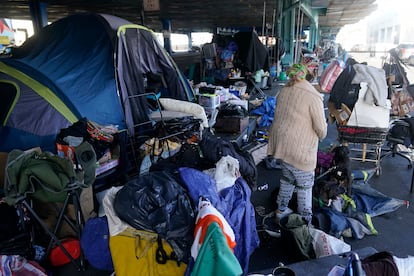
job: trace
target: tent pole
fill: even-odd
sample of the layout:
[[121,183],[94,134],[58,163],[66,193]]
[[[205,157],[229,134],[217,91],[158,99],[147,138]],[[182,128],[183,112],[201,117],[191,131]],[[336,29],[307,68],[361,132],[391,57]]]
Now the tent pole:
[[301,39],[301,32],[303,25],[303,21],[304,13],[302,10],[301,15],[300,23],[298,33],[299,40],[301,41],[300,45],[298,47],[298,55],[301,59],[302,57],[302,49],[303,47]]
[[264,35],[265,21],[266,5],[266,1],[264,1],[263,12],[262,27],[262,32],[261,36],[263,37]]
[[142,3],[140,14],[141,18],[140,17],[141,21],[141,25],[144,26],[145,26],[145,17],[144,8],[144,4]]
[[[278,11],[277,12],[276,41],[278,43],[282,43],[282,45],[284,45],[284,41],[282,37],[282,27],[281,29],[283,18],[283,9],[284,5],[283,1],[278,1],[277,4],[278,4],[277,7]],[[283,71],[282,70],[282,63],[280,59],[279,61],[279,45],[277,44],[276,54],[276,58],[277,70],[276,75],[279,76],[279,72]]]
[[[274,36],[275,26],[275,21],[276,13],[276,9],[273,10],[272,23],[272,29],[271,34],[272,40],[274,39],[275,35]],[[275,51],[272,51],[272,56],[270,57],[272,61],[272,64],[275,60]],[[275,46],[276,44],[276,39],[275,41]]]
[[298,39],[298,32],[299,16],[300,8],[298,8],[297,13],[297,15],[295,17],[295,36],[294,53],[294,63],[298,62],[297,61],[297,55]]
[[295,38],[294,63],[297,63],[298,61],[298,57],[299,41],[300,25],[300,19],[302,15],[301,6],[301,1],[299,0],[298,10],[295,24],[296,30]]

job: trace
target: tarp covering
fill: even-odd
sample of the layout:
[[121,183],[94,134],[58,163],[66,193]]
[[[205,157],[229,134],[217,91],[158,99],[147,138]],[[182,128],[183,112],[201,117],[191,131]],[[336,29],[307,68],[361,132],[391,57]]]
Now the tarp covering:
[[187,101],[192,101],[194,97],[192,90],[188,89],[185,84],[185,80],[173,61],[155,39],[153,33],[146,28],[138,25],[125,25],[120,28],[118,32],[117,61],[117,70],[122,100],[124,104],[126,112],[126,118],[130,133],[134,133],[133,125],[148,120],[148,114],[145,112],[136,112],[145,110],[145,98],[139,97],[135,97],[137,88],[144,88],[144,76],[148,77],[148,73],[151,72],[151,76],[160,80],[160,85],[164,88],[161,93],[161,97],[165,97]]
[[265,71],[269,71],[269,54],[267,48],[260,41],[258,37],[257,33],[252,31],[253,32],[239,32],[234,35],[234,39],[238,46],[238,58],[242,61],[244,61],[244,67],[251,72],[255,72],[258,70],[262,69]]
[[254,250],[259,246],[259,238],[257,233],[255,216],[253,206],[250,201],[251,191],[244,179],[240,177],[236,181],[234,185],[225,189],[218,193],[215,180],[207,174],[192,168],[185,168],[183,167],[179,169],[181,178],[195,206],[198,202],[200,196],[208,199],[211,203],[224,217],[229,223],[235,234],[236,246],[233,251],[239,261],[241,266],[245,273],[248,271],[249,259]]
[[[348,198],[348,200],[341,200],[342,204],[342,211],[336,209],[336,208],[324,206],[315,210],[315,216],[318,217],[318,222],[319,226],[324,225],[324,231],[332,235],[339,237],[346,228],[351,227],[353,237],[357,239],[362,239],[365,235],[378,234],[372,223],[371,218],[396,211],[399,208],[407,204],[407,202],[403,200],[386,196],[370,186],[368,182],[359,181],[353,183],[352,192],[352,198]],[[326,216],[327,221],[321,223],[321,218],[320,213]]]

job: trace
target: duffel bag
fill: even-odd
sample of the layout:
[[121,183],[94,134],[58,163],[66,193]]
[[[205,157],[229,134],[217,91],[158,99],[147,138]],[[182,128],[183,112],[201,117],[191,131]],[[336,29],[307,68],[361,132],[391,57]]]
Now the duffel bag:
[[158,275],[184,275],[187,265],[182,262],[178,262],[175,254],[171,246],[167,242],[154,232],[139,230],[132,228],[128,228],[120,234],[110,237],[110,248],[116,275],[121,276],[149,275],[153,276]]

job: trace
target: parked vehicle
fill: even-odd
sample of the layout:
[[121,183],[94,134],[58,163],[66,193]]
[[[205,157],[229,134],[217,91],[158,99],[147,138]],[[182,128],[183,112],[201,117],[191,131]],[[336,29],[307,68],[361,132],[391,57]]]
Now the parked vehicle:
[[362,44],[355,44],[353,47],[352,45],[351,52],[355,52],[366,51],[367,49],[366,45]]
[[397,50],[398,56],[402,61],[407,63],[410,65],[414,65],[414,43],[402,43],[397,46]]

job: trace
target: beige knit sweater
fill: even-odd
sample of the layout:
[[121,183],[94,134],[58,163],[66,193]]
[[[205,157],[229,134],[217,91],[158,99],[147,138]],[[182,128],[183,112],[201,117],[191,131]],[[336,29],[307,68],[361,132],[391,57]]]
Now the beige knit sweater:
[[319,92],[307,81],[303,80],[291,86],[285,86],[281,91],[277,98],[274,119],[269,134],[268,155],[271,155],[303,171],[311,171],[316,168],[317,154],[319,140],[325,138],[327,131],[327,125],[323,107],[323,99]]

